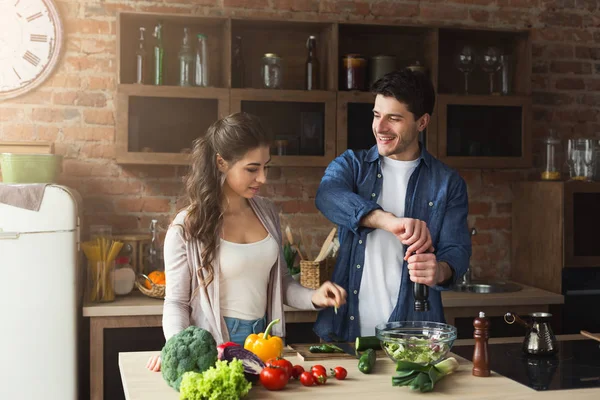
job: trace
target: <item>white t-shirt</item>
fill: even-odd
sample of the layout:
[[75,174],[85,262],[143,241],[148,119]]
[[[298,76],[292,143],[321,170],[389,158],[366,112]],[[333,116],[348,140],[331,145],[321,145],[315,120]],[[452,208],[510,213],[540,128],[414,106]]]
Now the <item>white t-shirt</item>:
[[[396,305],[400,289],[404,251],[404,247],[397,237],[387,231],[380,229],[375,229],[367,235],[364,266],[360,287],[358,295],[361,336],[375,336],[375,326],[388,320]],[[389,212],[398,217],[403,217],[405,212],[405,200],[409,180],[418,163],[418,159],[411,161],[399,161],[383,156],[381,165],[383,178],[382,189],[377,201],[384,211]]]
[[248,320],[254,320],[264,317],[266,309],[268,283],[271,270],[277,260],[279,249],[277,242],[270,234],[267,237],[257,242],[245,244],[234,243],[221,239],[219,251],[220,274],[219,279],[219,288],[220,306],[223,316]]

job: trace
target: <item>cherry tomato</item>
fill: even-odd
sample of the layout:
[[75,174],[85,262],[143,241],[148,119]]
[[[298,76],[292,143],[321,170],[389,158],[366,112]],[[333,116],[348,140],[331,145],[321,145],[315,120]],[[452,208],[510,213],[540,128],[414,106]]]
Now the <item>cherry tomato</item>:
[[288,377],[287,373],[284,368],[276,367],[264,367],[260,374],[260,382],[266,389],[271,390],[279,390],[283,389],[286,385],[288,381]]
[[327,374],[327,371],[324,366],[318,364],[311,367],[311,372],[320,372],[325,375]]
[[277,358],[272,358],[268,360],[265,364],[266,366],[271,367],[276,367],[283,368],[286,372],[289,380],[293,375],[293,364],[289,361],[285,359],[280,357],[275,357]]
[[344,368],[340,366],[338,366],[336,367],[331,369],[331,376],[332,376],[339,380],[343,380],[346,378],[347,374],[347,370]]
[[305,371],[303,367],[299,365],[294,365],[293,368],[292,377],[296,379],[299,379],[301,374]]
[[313,376],[310,372],[306,371],[304,372],[302,372],[299,378],[300,382],[305,386],[313,386],[315,381]]
[[327,380],[327,374],[322,372],[323,371],[313,371],[312,373],[316,384],[319,385],[325,384]]

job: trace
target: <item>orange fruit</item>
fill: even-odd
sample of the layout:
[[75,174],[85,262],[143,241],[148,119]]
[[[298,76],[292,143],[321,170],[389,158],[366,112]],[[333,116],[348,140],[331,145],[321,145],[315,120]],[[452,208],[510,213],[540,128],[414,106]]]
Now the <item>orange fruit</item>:
[[[165,285],[166,282],[165,277],[165,273],[162,271],[152,271],[148,276],[148,277],[154,284],[161,285]],[[150,283],[146,280],[145,282],[144,280],[144,285],[147,289],[151,289],[152,287]]]

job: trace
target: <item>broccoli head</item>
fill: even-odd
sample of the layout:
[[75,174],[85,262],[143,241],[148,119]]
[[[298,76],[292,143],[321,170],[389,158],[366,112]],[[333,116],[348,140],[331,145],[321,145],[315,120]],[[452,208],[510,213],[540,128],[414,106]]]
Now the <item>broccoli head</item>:
[[165,380],[170,386],[179,391],[182,377],[185,372],[192,371],[200,373],[215,365],[217,358],[217,350],[216,343],[211,333],[201,328],[195,326],[191,326],[173,336],[167,341],[161,352],[161,367],[162,375]]

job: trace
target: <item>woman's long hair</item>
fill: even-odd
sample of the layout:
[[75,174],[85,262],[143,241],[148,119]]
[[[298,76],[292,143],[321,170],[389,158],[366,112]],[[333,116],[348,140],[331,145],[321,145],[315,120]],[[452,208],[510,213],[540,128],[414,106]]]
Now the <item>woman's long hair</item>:
[[222,208],[224,194],[222,187],[225,181],[225,174],[220,171],[217,166],[217,154],[221,156],[230,166],[244,157],[247,152],[262,146],[271,146],[272,137],[263,128],[258,118],[250,114],[244,113],[235,113],[213,123],[207,130],[205,135],[195,140],[191,157],[191,167],[185,179],[185,203],[188,211],[184,224],[184,228],[187,240],[198,240],[201,244],[201,264],[204,273],[199,275],[204,286],[208,286],[212,282],[214,275],[213,264],[219,242],[224,210]]

